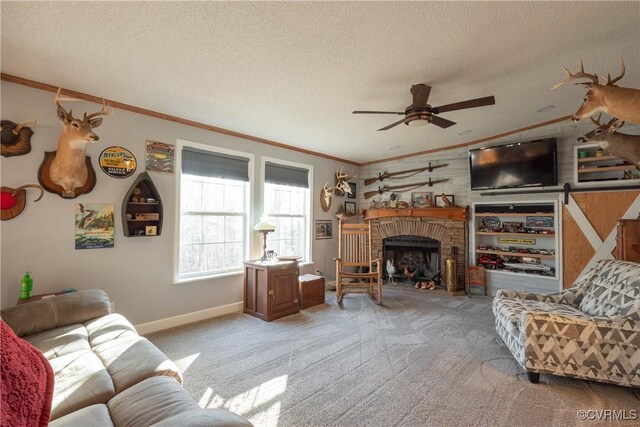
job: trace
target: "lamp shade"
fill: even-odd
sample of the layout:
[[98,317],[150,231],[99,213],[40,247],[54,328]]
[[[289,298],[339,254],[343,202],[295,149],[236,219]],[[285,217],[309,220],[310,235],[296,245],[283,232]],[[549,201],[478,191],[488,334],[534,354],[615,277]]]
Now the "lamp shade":
[[274,231],[276,227],[266,219],[264,217],[259,223],[255,225],[253,229],[256,231]]

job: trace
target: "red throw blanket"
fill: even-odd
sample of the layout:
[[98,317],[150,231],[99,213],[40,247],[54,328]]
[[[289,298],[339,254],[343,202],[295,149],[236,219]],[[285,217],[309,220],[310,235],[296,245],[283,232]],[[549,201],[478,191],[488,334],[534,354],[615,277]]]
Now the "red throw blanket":
[[26,341],[17,337],[13,331],[5,322],[0,319],[0,332],[1,384],[0,388],[1,400],[0,425],[5,426],[47,426],[49,421],[54,385],[54,375],[50,364],[41,352]]

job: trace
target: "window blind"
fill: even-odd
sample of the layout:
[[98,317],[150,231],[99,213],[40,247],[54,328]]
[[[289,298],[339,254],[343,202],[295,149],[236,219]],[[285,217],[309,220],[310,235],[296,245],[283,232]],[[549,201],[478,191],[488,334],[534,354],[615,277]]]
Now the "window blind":
[[184,146],[182,152],[182,173],[193,175],[235,180],[249,182],[249,159],[242,157],[212,152]]
[[309,171],[306,169],[267,162],[265,164],[265,182],[273,184],[286,185],[297,187],[309,188]]

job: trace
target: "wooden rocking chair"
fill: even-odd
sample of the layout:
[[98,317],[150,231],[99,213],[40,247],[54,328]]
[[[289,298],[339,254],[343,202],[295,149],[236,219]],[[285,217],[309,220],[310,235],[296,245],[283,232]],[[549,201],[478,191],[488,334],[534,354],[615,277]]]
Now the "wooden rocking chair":
[[372,259],[371,250],[371,231],[369,223],[345,224],[340,219],[339,224],[339,239],[338,258],[336,258],[336,298],[338,303],[342,303],[342,298],[345,293],[366,293],[380,305],[382,301],[382,259]]

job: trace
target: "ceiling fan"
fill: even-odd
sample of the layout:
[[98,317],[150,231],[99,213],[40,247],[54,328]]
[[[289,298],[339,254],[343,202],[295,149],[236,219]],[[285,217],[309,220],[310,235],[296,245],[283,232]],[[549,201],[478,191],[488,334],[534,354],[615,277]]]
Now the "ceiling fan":
[[457,123],[438,116],[440,113],[495,104],[495,100],[494,96],[483,97],[444,105],[437,107],[433,107],[427,103],[431,87],[424,84],[417,84],[412,86],[410,92],[413,97],[413,102],[402,112],[374,111],[353,111],[353,114],[389,114],[404,115],[404,118],[378,130],[382,131],[390,129],[404,122],[406,125],[418,127],[431,123],[442,128],[447,128]]

